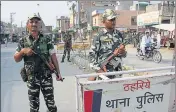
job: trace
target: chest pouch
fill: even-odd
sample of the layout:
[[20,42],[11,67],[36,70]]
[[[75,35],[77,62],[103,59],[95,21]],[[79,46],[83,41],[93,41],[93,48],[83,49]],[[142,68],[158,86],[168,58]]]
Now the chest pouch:
[[48,54],[48,49],[46,39],[41,38],[40,42],[39,40],[39,46],[38,44],[37,49],[39,49],[41,54]]

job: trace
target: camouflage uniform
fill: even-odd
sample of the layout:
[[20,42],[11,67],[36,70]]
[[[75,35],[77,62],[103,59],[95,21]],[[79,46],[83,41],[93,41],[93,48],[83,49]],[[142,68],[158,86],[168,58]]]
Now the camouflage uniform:
[[[101,63],[111,55],[115,49],[116,48],[123,42],[123,38],[121,33],[118,30],[114,29],[114,31],[110,33],[104,28],[102,31],[98,32],[98,33],[93,39],[93,40],[90,53],[90,63],[95,71],[98,71],[100,68],[100,63]],[[118,63],[116,62],[120,59],[121,61],[121,57],[114,57],[111,61],[106,67],[108,72],[119,71],[121,71],[122,70],[121,63],[115,66],[114,63]],[[116,17],[116,16],[113,12],[113,11],[108,9],[104,12],[103,16],[106,20],[107,18],[112,19]],[[113,78],[116,76],[109,76],[109,78]]]
[[[46,104],[48,108],[49,112],[57,112],[57,108],[55,104],[54,98],[54,94],[53,89],[54,91],[53,84],[52,74],[50,71],[43,61],[42,61],[38,55],[34,54],[31,56],[23,56],[24,62],[24,67],[26,71],[26,73],[28,77],[27,83],[28,89],[28,95],[30,103],[30,112],[38,112],[39,110],[39,106],[40,102],[39,100],[40,88],[42,92],[43,93]],[[40,33],[39,38],[36,43],[37,48],[34,48],[34,51],[39,53],[49,60],[50,59],[50,54],[55,52],[54,50],[54,46],[55,45],[51,44],[51,40],[50,38],[45,36],[42,33],[41,35]],[[34,40],[32,36],[30,35],[28,35],[20,39],[18,46],[16,50],[18,52],[20,52],[21,49],[24,48],[32,47],[33,45]]]
[[62,61],[60,62],[64,62],[64,60],[67,52],[67,59],[69,63],[70,61],[70,53],[72,46],[72,40],[71,35],[67,32],[64,36],[63,41],[64,39],[65,44],[64,45],[64,52],[62,57]]

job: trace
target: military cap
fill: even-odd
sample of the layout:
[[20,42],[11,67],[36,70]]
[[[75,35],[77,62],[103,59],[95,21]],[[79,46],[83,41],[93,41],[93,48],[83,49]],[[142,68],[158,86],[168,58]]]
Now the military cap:
[[41,18],[34,13],[34,14],[29,17],[28,16],[28,20],[30,20],[34,18],[37,18],[40,22]]
[[110,20],[116,18],[117,16],[117,15],[114,10],[110,9],[106,9],[103,14],[102,17],[104,19]]

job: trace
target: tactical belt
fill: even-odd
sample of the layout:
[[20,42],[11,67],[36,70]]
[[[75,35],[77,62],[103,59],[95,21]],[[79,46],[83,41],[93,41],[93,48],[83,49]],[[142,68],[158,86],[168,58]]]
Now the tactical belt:
[[34,69],[34,74],[41,73],[45,71],[45,70],[49,70],[45,64],[43,63],[39,65],[41,66],[36,66],[35,62],[31,61],[27,61],[23,63],[25,64],[23,65],[33,65]]

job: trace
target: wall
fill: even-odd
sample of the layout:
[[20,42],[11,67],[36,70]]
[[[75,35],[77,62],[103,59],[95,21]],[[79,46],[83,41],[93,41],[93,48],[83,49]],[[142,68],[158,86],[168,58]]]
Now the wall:
[[[93,6],[93,4],[91,4],[91,1],[81,1],[78,3],[82,4],[83,11],[85,11],[86,17],[84,20],[87,19],[86,22],[91,23],[92,23],[92,12],[95,10],[100,10],[111,9],[115,10],[115,6]],[[96,2],[95,3],[96,5]]]
[[62,17],[56,20],[59,21],[56,23],[60,24],[58,26],[60,27],[58,27],[61,31],[65,31],[70,28],[70,18],[64,16],[60,16]]
[[[137,25],[132,25],[131,20],[131,19],[134,15],[135,18],[137,15],[137,11],[122,10],[117,10],[116,13],[119,14],[118,18],[116,20],[116,27],[123,27],[132,29],[136,29],[137,27]],[[143,12],[138,12],[141,13]]]
[[[132,17],[137,17],[137,11],[122,10],[116,10],[117,14],[119,14],[119,15],[116,20],[116,27],[120,28],[124,28],[125,26],[125,28],[136,29],[137,27],[137,22],[136,25],[132,25],[131,20]],[[93,19],[92,18],[93,22],[93,26],[95,26],[104,27],[104,26],[101,20],[101,15],[103,14],[97,14],[92,17]],[[143,11],[139,12],[139,14],[144,12],[141,12]],[[96,25],[95,22],[95,18],[96,20]]]
[[51,33],[52,33],[52,26],[46,26],[47,30]]
[[146,7],[146,12],[159,11],[161,8],[161,2],[160,4],[156,4],[150,5]]
[[[97,26],[102,27],[104,26],[102,22],[102,18],[101,15],[103,14],[97,14],[92,17],[93,21],[93,26]],[[95,22],[95,18],[96,20],[96,25]]]

